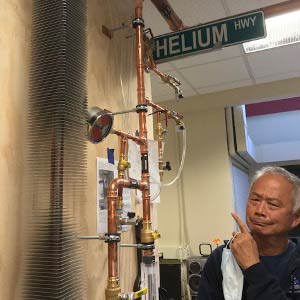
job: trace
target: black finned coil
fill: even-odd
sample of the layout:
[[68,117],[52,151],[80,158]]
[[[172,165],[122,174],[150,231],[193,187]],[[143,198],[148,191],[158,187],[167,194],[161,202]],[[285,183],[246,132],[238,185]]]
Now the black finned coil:
[[86,165],[87,161],[86,130],[87,97],[86,78],[87,52],[86,45],[87,9],[86,0],[34,0],[32,16],[32,35],[30,73],[30,95],[28,111],[28,145],[27,156],[28,172],[25,176],[29,178],[26,189],[26,200],[32,207],[30,224],[27,231],[29,238],[27,242],[27,250],[24,256],[24,275],[21,293],[24,300],[72,299],[77,300],[86,299],[85,295],[86,289],[84,273],[84,254],[80,242],[77,238],[80,225],[75,213],[84,197],[86,184]]

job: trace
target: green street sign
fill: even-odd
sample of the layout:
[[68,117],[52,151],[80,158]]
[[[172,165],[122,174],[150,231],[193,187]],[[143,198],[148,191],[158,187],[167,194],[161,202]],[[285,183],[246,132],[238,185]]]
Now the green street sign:
[[153,56],[156,63],[172,60],[189,55],[196,54],[202,51],[207,51],[242,43],[253,40],[262,38],[266,36],[264,17],[263,11],[257,11],[212,22],[193,27],[188,28],[184,30],[170,33],[154,37],[154,47]]

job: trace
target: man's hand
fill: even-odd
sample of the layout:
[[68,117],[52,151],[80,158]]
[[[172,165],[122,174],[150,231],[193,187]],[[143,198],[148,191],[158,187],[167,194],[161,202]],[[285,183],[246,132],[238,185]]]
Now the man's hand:
[[232,253],[236,259],[241,268],[244,270],[257,263],[260,262],[258,250],[257,245],[255,241],[245,225],[236,213],[232,213],[232,216],[236,222],[240,229],[240,233],[233,232],[233,236],[235,236],[230,246]]

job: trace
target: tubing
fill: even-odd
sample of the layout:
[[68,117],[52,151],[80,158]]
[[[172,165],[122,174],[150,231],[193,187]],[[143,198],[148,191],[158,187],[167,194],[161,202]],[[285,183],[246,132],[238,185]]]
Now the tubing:
[[170,186],[176,182],[179,178],[182,172],[184,164],[186,153],[186,129],[185,129],[181,131],[183,131],[183,148],[181,160],[179,170],[178,168],[178,172],[176,176],[173,180],[168,183],[162,184],[162,187],[165,187]]

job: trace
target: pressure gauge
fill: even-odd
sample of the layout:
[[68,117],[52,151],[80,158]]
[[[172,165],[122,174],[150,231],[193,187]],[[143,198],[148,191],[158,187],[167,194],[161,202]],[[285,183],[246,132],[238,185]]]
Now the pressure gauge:
[[89,126],[88,131],[88,137],[89,141],[95,144],[96,144],[104,140],[111,131],[113,123],[113,117],[112,113],[107,110],[103,110],[97,107],[93,107],[88,110],[88,122]]

